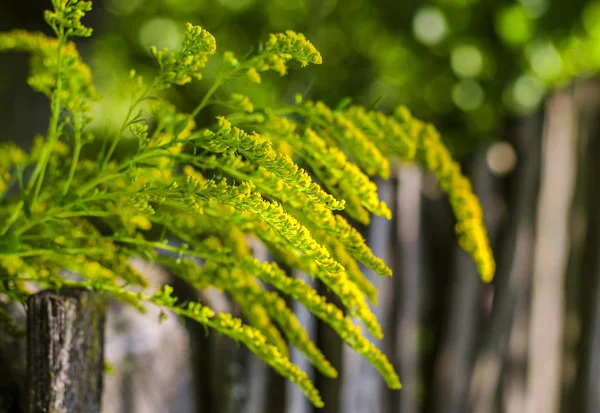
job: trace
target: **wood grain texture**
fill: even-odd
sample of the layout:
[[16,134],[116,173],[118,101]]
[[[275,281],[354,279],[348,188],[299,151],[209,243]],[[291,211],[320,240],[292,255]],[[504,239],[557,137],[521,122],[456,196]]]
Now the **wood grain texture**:
[[106,303],[104,297],[83,289],[74,288],[57,291],[44,291],[31,296],[28,301],[27,373],[28,391],[28,400],[27,404],[29,413],[100,413],[103,378],[103,362],[104,332]]

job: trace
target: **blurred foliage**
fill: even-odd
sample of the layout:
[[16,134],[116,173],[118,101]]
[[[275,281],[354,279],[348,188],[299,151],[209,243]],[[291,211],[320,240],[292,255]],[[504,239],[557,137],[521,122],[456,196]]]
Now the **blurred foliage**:
[[[576,76],[594,74],[600,66],[600,2],[533,0],[431,0],[427,1],[353,0],[195,0],[105,0],[101,17],[105,32],[93,43],[91,59],[99,89],[106,96],[114,96],[110,107],[125,107],[128,90],[119,80],[133,66],[139,71],[150,70],[153,65],[148,46],[171,47],[181,42],[180,26],[186,21],[203,25],[221,39],[220,48],[234,51],[240,57],[250,53],[257,41],[271,32],[290,29],[305,33],[323,54],[323,66],[293,73],[289,83],[284,83],[274,73],[261,85],[233,84],[230,89],[240,90],[259,106],[268,106],[280,100],[291,102],[296,92],[322,99],[332,106],[352,95],[357,103],[388,111],[400,104],[410,107],[415,114],[439,125],[453,150],[460,153],[475,147],[479,141],[491,138],[501,130],[503,119],[508,115],[527,115],[537,110],[547,93],[553,88],[563,86]],[[208,72],[205,82],[168,97],[184,107],[194,107],[194,97],[212,81]],[[99,117],[110,122],[110,113],[102,113]]]

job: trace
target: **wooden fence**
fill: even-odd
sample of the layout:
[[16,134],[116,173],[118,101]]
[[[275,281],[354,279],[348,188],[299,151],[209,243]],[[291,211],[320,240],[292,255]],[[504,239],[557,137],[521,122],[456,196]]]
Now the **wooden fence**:
[[[395,212],[392,222],[376,218],[366,234],[373,249],[394,268],[394,278],[378,278],[367,272],[380,291],[379,304],[375,310],[386,332],[379,344],[396,366],[405,387],[400,391],[390,391],[369,364],[343,345],[333,332],[296,303],[290,303],[311,335],[340,372],[339,380],[321,378],[295,350],[291,358],[309,372],[322,393],[327,413],[465,413],[590,413],[600,411],[600,116],[600,85],[587,80],[550,97],[542,111],[527,118],[510,120],[498,140],[506,144],[481,149],[463,161],[483,204],[499,269],[493,285],[482,285],[469,258],[456,246],[451,210],[430,176],[411,166],[398,169],[391,180],[381,183],[382,196]],[[156,314],[142,315],[117,303],[108,303],[106,329],[104,333],[104,301],[84,291],[66,291],[61,293],[43,292],[30,298],[26,319],[23,307],[10,307],[28,329],[27,340],[0,336],[0,412],[98,412],[102,393],[102,413],[308,413],[314,411],[300,392],[266,367],[244,347],[192,323],[185,323],[173,317],[159,326]],[[213,290],[199,294],[178,284],[177,296],[200,299],[218,310],[240,313],[227,297]],[[157,286],[171,280],[167,272],[139,263]],[[102,384],[102,346],[106,360],[114,366]],[[512,170],[512,147],[517,163]]]

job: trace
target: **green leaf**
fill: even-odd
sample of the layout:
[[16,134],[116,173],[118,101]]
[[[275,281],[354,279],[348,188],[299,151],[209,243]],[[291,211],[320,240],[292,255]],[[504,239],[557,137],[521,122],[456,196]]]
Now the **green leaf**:
[[7,234],[0,236],[0,253],[16,253],[19,249],[19,238],[17,234],[13,232],[8,232]]
[[176,138],[182,133],[184,129],[188,126],[190,118],[188,117],[185,118],[185,119],[177,123],[174,127],[174,132],[173,130],[174,136]]
[[80,199],[80,195],[74,192],[70,192],[63,196],[60,200],[58,204],[62,206],[74,204]]
[[384,99],[385,95],[380,95],[369,104],[366,108],[369,111],[375,110],[382,100]]
[[20,195],[23,202],[24,207],[23,208],[25,213],[27,217],[31,217],[31,200],[28,192],[25,187],[23,180],[23,173],[22,166],[18,165],[16,169],[17,180],[20,190]]
[[346,96],[339,101],[334,110],[337,111],[341,111],[352,103],[352,98]]

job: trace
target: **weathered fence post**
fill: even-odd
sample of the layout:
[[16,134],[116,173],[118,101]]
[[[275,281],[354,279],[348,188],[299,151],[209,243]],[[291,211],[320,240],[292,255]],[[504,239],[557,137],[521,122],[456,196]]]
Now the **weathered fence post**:
[[27,401],[28,413],[99,413],[101,404],[103,365],[104,329],[106,314],[106,302],[102,295],[78,288],[68,288],[57,291],[44,291],[31,296],[28,301],[27,342],[27,376],[28,390]]

